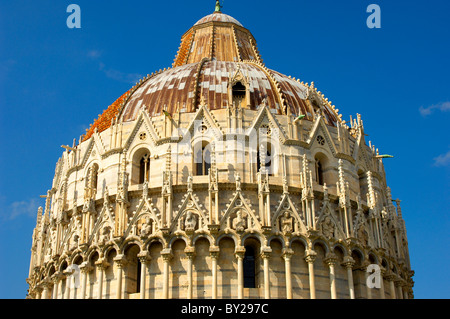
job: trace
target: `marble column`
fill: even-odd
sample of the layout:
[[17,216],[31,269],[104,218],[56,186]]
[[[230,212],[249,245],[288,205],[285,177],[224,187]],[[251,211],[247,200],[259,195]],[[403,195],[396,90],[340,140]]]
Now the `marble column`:
[[188,288],[187,299],[192,299],[193,297],[193,260],[195,256],[195,248],[193,247],[186,247],[185,249],[185,253],[187,257],[188,261],[187,273],[188,277]]
[[311,250],[307,250],[305,253],[305,259],[308,264],[309,279],[310,291],[310,298],[315,300],[316,296],[315,285],[314,264],[317,254],[315,251]]
[[402,285],[403,287],[403,281],[399,278],[396,279],[394,283],[397,288],[397,299],[403,299],[403,290]]
[[50,281],[46,279],[42,284],[43,288],[43,298],[41,299],[50,299],[50,289],[51,285],[52,285]]
[[261,256],[263,260],[264,268],[264,298],[266,299],[270,299],[270,281],[269,264],[270,256],[272,251],[273,250],[269,247],[262,249]]
[[381,283],[380,292],[380,299],[385,299],[385,294],[384,279],[386,271],[386,269],[382,267],[381,268],[381,276],[380,285]]
[[147,286],[146,288],[147,279],[146,274],[147,276],[148,267],[147,267],[151,259],[150,255],[148,251],[143,251],[137,255],[141,264],[141,268],[140,289],[140,299],[146,299],[146,292]]
[[393,273],[389,273],[386,277],[389,283],[390,289],[391,299],[396,299],[396,293],[395,288],[394,281],[396,278],[396,277]]
[[211,247],[210,248],[210,255],[212,263],[212,299],[217,299],[217,264],[219,256],[219,247],[215,246]]
[[35,291],[36,295],[35,299],[42,299],[42,295],[43,289],[41,284],[35,288]]
[[170,272],[169,265],[170,261],[173,257],[171,250],[172,249],[164,249],[161,253],[163,260],[163,294],[162,298],[164,299],[168,299],[169,297],[169,270]]
[[238,292],[237,290],[238,295],[237,299],[243,299],[244,278],[243,265],[243,260],[245,256],[245,248],[243,247],[237,247],[235,251],[236,259],[237,257],[238,273]]
[[349,256],[345,256],[344,259],[343,265],[347,270],[347,276],[349,293],[350,299],[355,299],[354,285],[353,276],[353,267],[355,264],[355,262],[353,258]]
[[103,297],[103,285],[104,273],[106,269],[109,265],[104,259],[99,259],[95,264],[99,272],[98,280],[98,284],[97,288],[98,288],[97,294],[97,298],[100,299],[104,298]]
[[84,262],[80,267],[81,272],[82,276],[81,281],[81,299],[87,299],[86,297],[87,281],[89,273],[93,270],[93,267],[90,266],[88,262]]
[[53,286],[53,294],[52,299],[58,299],[58,294],[60,285],[62,278],[62,274],[58,272],[52,276]]
[[124,255],[117,255],[114,259],[114,261],[117,267],[116,270],[116,278],[117,282],[116,287],[116,299],[121,300],[123,295],[122,288],[123,274],[123,270],[127,263],[127,261]]
[[71,279],[71,274],[73,274],[69,271],[65,270],[63,273],[65,277],[65,289],[63,297],[63,299],[67,299],[66,300],[70,299],[70,295],[71,285],[70,281]]
[[364,277],[366,289],[366,295],[367,299],[372,299],[372,288],[369,287],[368,282],[369,281],[368,279],[370,274],[369,273],[367,270],[370,263],[367,261],[365,261],[360,268],[360,270],[364,272]]
[[330,285],[331,299],[337,299],[336,280],[335,270],[335,266],[337,261],[337,257],[333,254],[330,254],[325,260],[325,261],[329,267]]
[[292,288],[291,267],[291,258],[294,253],[292,249],[283,249],[283,255],[282,255],[285,262],[285,269],[286,289],[286,298],[288,299],[292,299]]

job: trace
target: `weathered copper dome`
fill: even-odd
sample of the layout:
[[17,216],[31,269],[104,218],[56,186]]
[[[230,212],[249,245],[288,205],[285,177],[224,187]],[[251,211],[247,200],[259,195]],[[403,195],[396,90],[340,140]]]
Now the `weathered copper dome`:
[[234,18],[219,11],[217,11],[201,19],[182,36],[181,43],[172,67],[147,76],[105,111],[88,131],[84,140],[89,138],[96,129],[100,132],[108,128],[113,120],[126,122],[134,120],[141,109],[145,109],[151,117],[162,115],[164,111],[172,114],[178,112],[195,112],[203,102],[210,110],[227,108],[233,106],[233,86],[238,83],[243,86],[244,100],[242,107],[255,110],[265,103],[275,114],[291,114],[295,116],[303,116],[307,120],[313,120],[315,112],[322,114],[327,125],[336,126],[340,120],[340,116],[328,100],[312,86],[267,68],[264,64],[256,46],[256,41],[250,31]]

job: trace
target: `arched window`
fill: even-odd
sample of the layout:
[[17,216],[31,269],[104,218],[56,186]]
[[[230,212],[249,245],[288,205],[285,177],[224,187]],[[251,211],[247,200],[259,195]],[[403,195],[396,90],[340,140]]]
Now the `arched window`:
[[255,255],[255,251],[253,247],[251,246],[245,246],[245,254],[243,262],[244,282],[244,288],[256,288],[256,284]]
[[211,157],[210,144],[206,142],[202,142],[202,148],[194,149],[195,154],[194,159],[194,164],[196,168],[195,173],[195,175],[200,176],[208,175],[209,171],[211,167]]
[[241,82],[237,82],[237,83],[233,85],[232,90],[232,101],[233,105],[240,106],[242,106],[242,101],[244,101],[246,96],[246,88]]
[[140,160],[139,177],[139,184],[143,184],[145,181],[149,181],[150,163],[150,156],[147,152]]

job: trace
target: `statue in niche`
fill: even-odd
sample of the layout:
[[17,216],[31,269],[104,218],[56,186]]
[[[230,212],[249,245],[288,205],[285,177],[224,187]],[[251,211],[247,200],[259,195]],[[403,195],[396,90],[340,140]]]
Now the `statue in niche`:
[[335,226],[330,216],[326,216],[323,222],[322,227],[322,232],[326,238],[331,239],[329,238],[334,238],[335,234]]
[[186,214],[185,223],[184,222],[185,230],[187,231],[191,231],[195,230],[195,228],[197,224],[196,216],[190,211],[189,210]]
[[102,228],[98,243],[100,245],[105,245],[110,240],[111,228],[108,226],[106,226]]
[[246,227],[246,222],[245,218],[244,218],[241,210],[238,210],[236,214],[236,216],[233,221],[233,228],[237,231],[244,231]]
[[280,220],[281,224],[281,231],[286,234],[288,233],[292,233],[293,229],[292,222],[293,219],[288,211],[285,211]]
[[140,234],[141,237],[148,237],[152,232],[152,221],[150,218],[146,218],[144,221],[144,222],[141,227]]

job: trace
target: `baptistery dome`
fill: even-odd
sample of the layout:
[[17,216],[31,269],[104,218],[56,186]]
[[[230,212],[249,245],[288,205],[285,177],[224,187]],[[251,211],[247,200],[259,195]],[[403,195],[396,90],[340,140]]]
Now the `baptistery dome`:
[[146,76],[104,111],[80,139],[65,151],[57,164],[51,189],[47,193],[45,207],[39,209],[33,239],[29,281],[29,298],[152,298],[413,298],[413,284],[405,226],[399,200],[393,200],[386,179],[382,156],[371,142],[366,143],[363,122],[359,114],[347,123],[333,104],[311,83],[306,83],[266,67],[250,31],[234,18],[221,12],[217,3],[215,12],[201,19],[182,35],[179,49],[171,67]]

